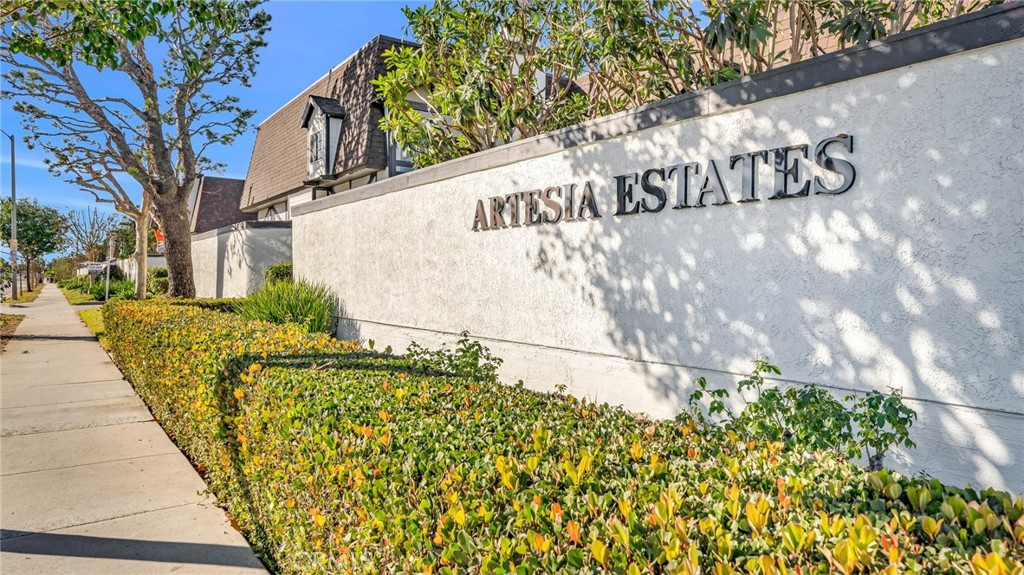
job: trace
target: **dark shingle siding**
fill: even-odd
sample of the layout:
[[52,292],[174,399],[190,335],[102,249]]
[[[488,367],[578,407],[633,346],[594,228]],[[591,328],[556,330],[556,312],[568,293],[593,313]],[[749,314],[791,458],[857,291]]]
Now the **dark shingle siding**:
[[382,54],[393,46],[414,44],[379,35],[362,47],[350,58],[294,98],[260,125],[247,176],[241,205],[244,210],[284,197],[302,188],[307,176],[308,148],[307,131],[299,126],[310,96],[330,98],[344,111],[340,141],[329,142],[336,152],[332,173],[351,173],[363,169],[384,170],[387,166],[386,135],[378,128],[382,112],[372,81],[387,69]]
[[245,221],[255,219],[256,214],[241,211],[239,203],[243,194],[245,181],[240,179],[203,176],[200,181],[195,205],[191,223],[192,233],[201,233]]

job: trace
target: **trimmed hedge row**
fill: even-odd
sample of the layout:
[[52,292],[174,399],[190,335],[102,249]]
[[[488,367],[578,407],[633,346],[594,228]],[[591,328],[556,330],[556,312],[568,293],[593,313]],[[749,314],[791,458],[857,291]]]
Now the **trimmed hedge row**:
[[147,300],[140,302],[114,302],[103,307],[104,324],[112,355],[123,372],[149,407],[155,417],[206,477],[211,487],[218,495],[234,481],[232,467],[221,464],[234,456],[231,446],[225,439],[226,416],[232,408],[233,398],[226,382],[232,361],[248,357],[267,357],[271,354],[300,354],[337,351],[356,347],[352,344],[337,341],[325,334],[309,335],[295,326],[250,321],[233,314],[214,310],[234,307],[235,300]]
[[1024,573],[1024,503],[1002,492],[956,488],[881,472],[868,473],[830,454],[783,450],[781,444],[706,432],[688,417],[658,422],[572,398],[419,369],[404,358],[361,352],[339,353],[345,344],[194,307],[127,303],[110,305],[104,312],[115,356],[165,427],[206,471],[211,486],[271,566],[284,573],[723,573]]

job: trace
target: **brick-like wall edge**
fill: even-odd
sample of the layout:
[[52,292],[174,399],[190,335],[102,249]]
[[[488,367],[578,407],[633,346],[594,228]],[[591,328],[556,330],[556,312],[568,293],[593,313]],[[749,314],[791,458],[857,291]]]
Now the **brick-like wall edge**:
[[692,118],[709,115],[767,100],[797,93],[1024,37],[1024,0],[1012,0],[1001,5],[833,53],[785,66],[760,74],[659,101],[634,109],[607,116],[404,174],[297,206],[293,210],[293,216],[306,214],[464,175],[563,151],[574,147]]

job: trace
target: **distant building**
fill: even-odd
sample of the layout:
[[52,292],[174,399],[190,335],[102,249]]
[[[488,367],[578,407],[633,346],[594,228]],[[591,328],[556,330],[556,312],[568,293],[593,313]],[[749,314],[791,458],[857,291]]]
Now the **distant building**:
[[245,212],[257,214],[259,220],[289,220],[291,207],[339,191],[375,182],[412,169],[412,164],[399,147],[378,125],[384,114],[384,107],[371,82],[386,71],[383,53],[390,48],[416,45],[384,36],[377,36],[344,61],[333,68],[260,124],[247,175],[240,207]]
[[200,297],[244,296],[261,285],[263,272],[270,264],[291,260],[291,211],[294,206],[345,190],[376,182],[413,169],[412,162],[379,125],[386,111],[371,82],[387,70],[383,54],[390,48],[417,45],[378,35],[260,123],[245,180],[204,176],[197,183],[190,200],[193,241],[192,250],[197,293]]

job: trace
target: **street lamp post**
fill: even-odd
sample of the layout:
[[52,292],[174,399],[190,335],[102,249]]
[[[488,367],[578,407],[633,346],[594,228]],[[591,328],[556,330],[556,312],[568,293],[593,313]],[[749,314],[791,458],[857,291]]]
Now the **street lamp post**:
[[6,132],[7,131],[0,130],[5,135],[10,139],[10,149],[11,159],[10,163],[11,177],[11,224],[10,255],[12,270],[12,284],[11,288],[12,296],[12,300],[16,300],[18,296],[18,288],[19,276],[17,266],[17,219],[15,157],[15,139],[13,135]]

